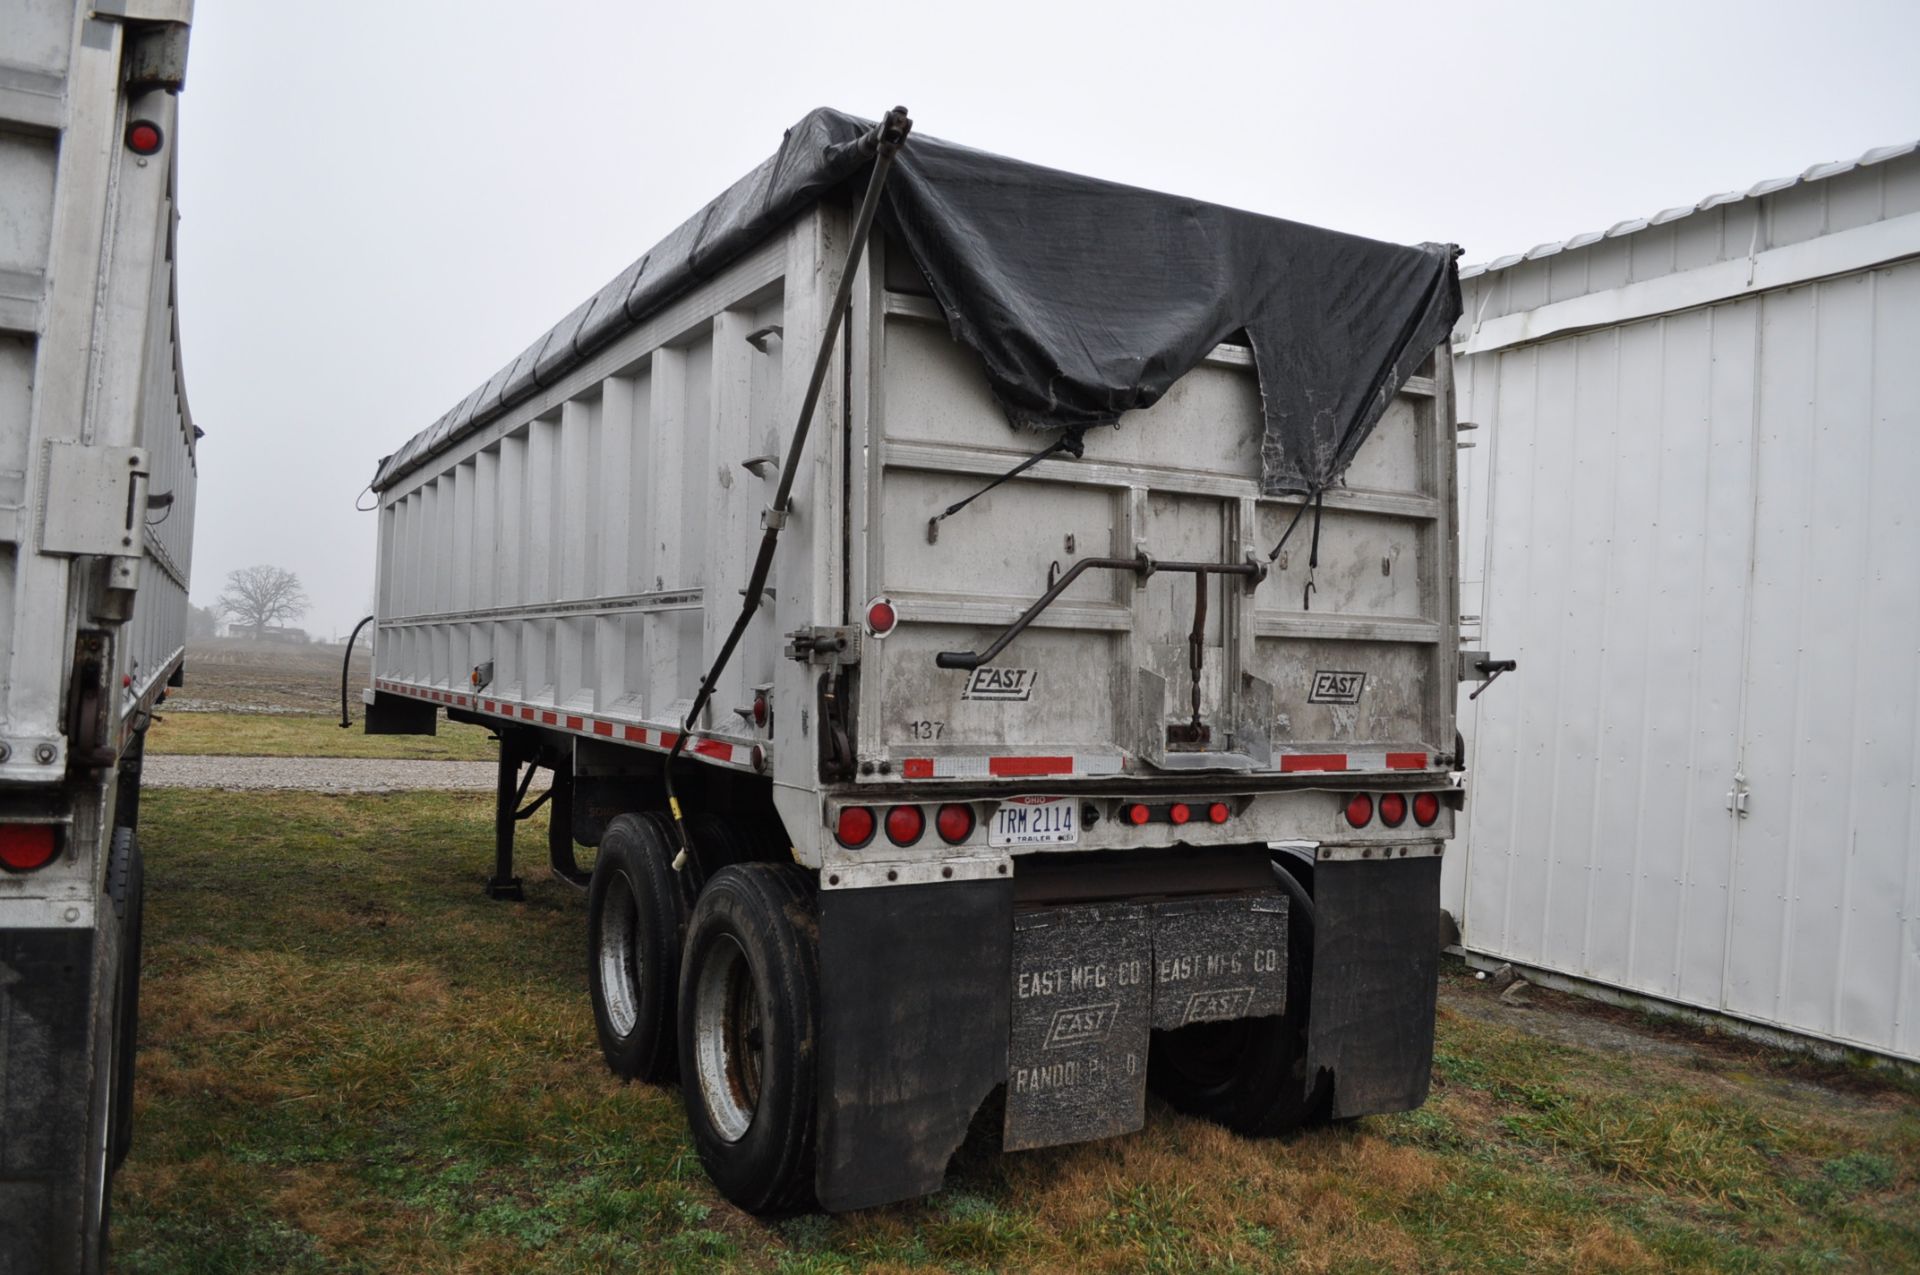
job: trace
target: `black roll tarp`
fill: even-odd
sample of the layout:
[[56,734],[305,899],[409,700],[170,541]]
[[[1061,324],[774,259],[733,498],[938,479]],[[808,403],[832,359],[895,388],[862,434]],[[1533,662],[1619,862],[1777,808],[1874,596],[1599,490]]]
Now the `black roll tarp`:
[[[915,260],[957,339],[980,354],[991,390],[1015,427],[1080,433],[1152,403],[1221,342],[1244,339],[1252,350],[1263,400],[1262,490],[1268,494],[1315,494],[1337,481],[1400,387],[1448,332],[1461,311],[1454,250],[1446,245],[1400,246],[1006,159],[915,133],[902,151],[886,187],[882,222]],[[862,172],[869,161],[859,142],[873,126],[841,112],[820,108],[788,130],[780,150],[562,321],[449,413],[381,464],[373,486],[382,489],[432,455],[564,374],[701,280],[718,272],[820,198]]]

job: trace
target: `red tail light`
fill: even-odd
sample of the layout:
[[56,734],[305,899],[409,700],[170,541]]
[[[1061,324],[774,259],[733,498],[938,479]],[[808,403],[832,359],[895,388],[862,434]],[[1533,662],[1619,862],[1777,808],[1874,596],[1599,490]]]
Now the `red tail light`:
[[864,807],[845,807],[840,811],[836,827],[836,838],[842,846],[849,848],[862,848],[873,839],[876,829],[876,821],[872,810]]
[[1351,796],[1345,807],[1345,817],[1350,826],[1357,829],[1365,826],[1371,821],[1374,811],[1374,802],[1370,794],[1358,793]]
[[971,806],[962,804],[949,804],[941,806],[936,817],[936,828],[943,840],[950,844],[962,843],[972,834],[975,824],[975,817]]
[[0,867],[16,872],[29,872],[43,867],[55,857],[58,845],[55,826],[48,824],[27,824],[23,825],[0,825]]
[[1217,802],[1211,804],[1208,809],[1208,820],[1214,824],[1221,824],[1227,821],[1231,813],[1230,809],[1225,803]]
[[1421,792],[1414,797],[1412,807],[1415,820],[1422,827],[1429,827],[1437,821],[1441,807],[1439,797],[1434,792]]
[[1169,821],[1176,825],[1183,825],[1190,821],[1191,815],[1190,808],[1184,803],[1174,803],[1169,809]]
[[1150,817],[1150,812],[1144,804],[1135,803],[1126,807],[1124,811],[1125,817],[1130,824],[1137,826],[1146,824]]
[[154,154],[161,148],[164,139],[161,129],[155,124],[146,120],[137,120],[128,125],[125,136],[125,142],[128,148],[138,155],[149,156]]
[[897,623],[897,613],[890,601],[885,598],[877,598],[870,602],[866,617],[868,630],[876,637],[885,637],[893,630]]
[[768,699],[764,692],[757,692],[753,699],[751,708],[753,723],[758,727],[765,727],[768,721],[769,713]]
[[886,817],[886,829],[888,837],[895,845],[908,846],[918,841],[925,830],[925,818],[918,806],[895,806],[888,811]]
[[1396,828],[1404,822],[1407,812],[1407,800],[1404,795],[1396,793],[1384,794],[1379,800],[1378,809],[1381,821],[1390,828]]

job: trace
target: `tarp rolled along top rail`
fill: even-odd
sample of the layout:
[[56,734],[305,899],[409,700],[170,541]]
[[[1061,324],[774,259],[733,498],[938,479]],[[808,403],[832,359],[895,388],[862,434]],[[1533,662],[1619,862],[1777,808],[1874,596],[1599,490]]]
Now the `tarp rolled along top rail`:
[[[914,258],[957,339],[980,354],[993,393],[1017,428],[1080,432],[1150,405],[1216,346],[1243,333],[1252,352],[1263,401],[1262,491],[1271,495],[1314,495],[1339,479],[1399,388],[1450,330],[1461,308],[1451,245],[1399,246],[1007,159],[916,134],[900,155],[884,195],[882,222]],[[567,372],[698,282],[718,272],[870,162],[859,143],[871,124],[823,107],[789,129],[779,150],[584,303],[428,429],[381,462],[372,486],[377,492]]]

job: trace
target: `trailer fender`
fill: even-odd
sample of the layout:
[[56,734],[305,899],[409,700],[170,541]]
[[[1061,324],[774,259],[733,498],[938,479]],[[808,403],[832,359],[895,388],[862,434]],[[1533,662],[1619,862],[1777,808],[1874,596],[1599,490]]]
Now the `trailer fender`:
[[1012,881],[982,880],[892,887],[822,890],[820,897],[821,1010],[817,1190],[820,1205],[832,1211],[857,1209],[929,1194],[942,1186],[948,1161],[963,1141],[977,1108],[1006,1075],[1013,915]]
[[1308,1049],[1308,1075],[1332,1074],[1332,1116],[1339,1118],[1416,1109],[1427,1097],[1433,1053],[1439,954],[1439,856],[1416,860],[1319,862],[1314,871],[1315,936]]

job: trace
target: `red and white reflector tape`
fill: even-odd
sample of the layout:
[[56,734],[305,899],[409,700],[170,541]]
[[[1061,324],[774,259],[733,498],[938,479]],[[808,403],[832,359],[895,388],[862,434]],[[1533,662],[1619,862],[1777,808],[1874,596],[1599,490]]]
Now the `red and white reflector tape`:
[[1368,751],[1335,753],[1281,753],[1277,768],[1283,773],[1318,772],[1355,772],[1405,770],[1424,770],[1428,768],[1428,755],[1423,751]]
[[989,778],[1014,778],[1038,776],[1096,776],[1122,773],[1123,760],[1120,754],[1072,754],[1068,755],[1001,755],[929,758],[907,758],[901,762],[901,776],[908,779]]
[[[613,740],[663,751],[671,750],[678,738],[677,731],[656,726],[632,724],[536,706],[494,697],[462,694],[377,678],[374,688],[384,692],[536,724],[574,734]],[[752,768],[753,745],[697,736],[684,751],[723,764]]]

